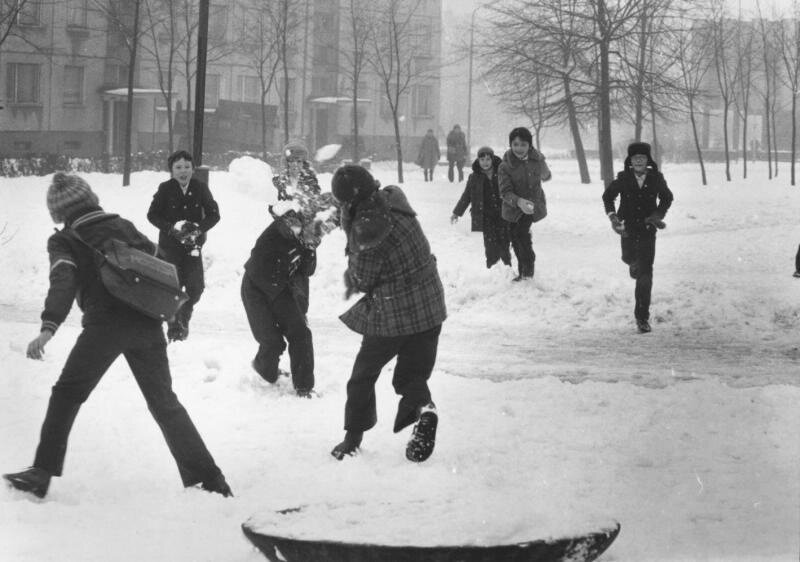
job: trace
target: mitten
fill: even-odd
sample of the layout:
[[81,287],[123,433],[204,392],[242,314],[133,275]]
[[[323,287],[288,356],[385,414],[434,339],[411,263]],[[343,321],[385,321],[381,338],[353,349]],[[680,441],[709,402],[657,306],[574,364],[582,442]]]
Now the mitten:
[[534,210],[534,203],[531,201],[520,197],[517,201],[517,206],[526,214],[533,214]]
[[616,213],[609,213],[609,219],[611,223],[612,228],[617,234],[624,235],[625,229],[624,221],[620,221]]
[[662,219],[657,213],[654,213],[645,219],[645,224],[653,226],[658,229],[662,229],[666,228],[666,223]]
[[450,220],[451,224],[456,224],[458,220],[459,217],[455,214],[453,214],[452,216],[451,214]]

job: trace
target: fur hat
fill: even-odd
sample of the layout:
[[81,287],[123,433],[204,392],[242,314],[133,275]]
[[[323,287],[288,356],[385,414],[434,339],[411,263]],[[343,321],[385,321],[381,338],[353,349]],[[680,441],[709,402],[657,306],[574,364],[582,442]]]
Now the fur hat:
[[63,223],[78,211],[99,206],[99,199],[86,182],[79,176],[62,172],[56,172],[53,177],[47,192],[47,206],[54,223]]
[[372,194],[376,192],[380,184],[373,177],[368,170],[361,166],[354,164],[346,164],[336,170],[331,181],[331,190],[336,199],[344,203],[354,203],[368,199]]
[[532,146],[533,144],[532,134],[530,130],[524,127],[516,127],[510,132],[509,137],[509,146],[515,138],[519,138],[527,143]]
[[651,153],[651,148],[650,144],[643,142],[636,142],[629,144],[627,151],[628,157],[631,157],[635,155],[643,155],[647,156],[648,160],[652,160]]
[[291,158],[307,161],[309,155],[308,150],[302,142],[298,141],[292,141],[284,146],[282,153],[283,158],[287,160]]

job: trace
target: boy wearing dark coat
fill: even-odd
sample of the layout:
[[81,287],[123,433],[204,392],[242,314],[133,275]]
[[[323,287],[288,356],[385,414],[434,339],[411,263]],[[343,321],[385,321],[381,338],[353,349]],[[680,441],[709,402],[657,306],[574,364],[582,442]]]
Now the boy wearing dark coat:
[[458,171],[458,182],[463,181],[463,167],[468,157],[468,148],[466,144],[465,135],[457,123],[448,134],[446,140],[447,148],[448,170],[448,178],[451,183],[454,182],[454,166],[456,166]]
[[206,233],[220,221],[219,208],[206,184],[192,177],[193,163],[191,154],[184,150],[179,150],[168,157],[168,165],[172,178],[160,184],[153,198],[147,216],[148,220],[159,230],[159,246],[165,259],[176,266],[180,283],[190,298],[179,310],[174,319],[168,322],[167,337],[171,340],[184,340],[188,336],[189,324],[194,308],[205,288],[202,254],[202,247],[206,241]]
[[432,129],[428,129],[420,145],[418,156],[415,163],[424,169],[424,181],[433,181],[433,177],[434,169],[438,163],[441,156],[441,153],[438,141],[435,136]]
[[380,189],[368,171],[358,165],[345,165],[336,171],[332,180],[332,191],[342,206],[342,226],[347,236],[348,268],[345,273],[346,297],[355,292],[363,292],[364,296],[339,318],[352,330],[364,336],[348,383],[345,410],[345,439],[330,452],[338,461],[357,452],[364,433],[377,423],[375,384],[384,366],[397,356],[392,383],[397,394],[401,395],[393,430],[398,432],[417,421],[406,449],[406,457],[413,462],[423,462],[433,453],[438,417],[427,382],[435,362],[441,325],[446,317],[444,293],[434,257],[414,211],[402,191],[396,185]]
[[[621,259],[629,268],[630,276],[636,280],[634,317],[640,334],[652,331],[649,321],[657,229],[665,228],[663,220],[673,201],[673,195],[652,157],[649,143],[636,142],[629,145],[623,171],[619,172],[616,179],[611,182],[602,195],[605,210],[614,231],[621,235]],[[620,200],[619,208],[614,209],[617,196]]]
[[466,187],[455,207],[450,222],[455,223],[470,206],[471,220],[471,231],[482,232],[484,243],[487,269],[491,267],[500,260],[507,265],[511,264],[510,250],[509,223],[502,219],[500,210],[501,204],[498,186],[498,168],[502,160],[496,156],[490,147],[484,146],[479,149],[477,157],[472,166],[473,171],[468,178]]
[[103,211],[95,194],[81,177],[58,172],[54,176],[47,195],[48,208],[55,223],[64,223],[65,228],[50,236],[47,246],[50,261],[49,288],[45,302],[40,333],[27,347],[27,357],[41,360],[46,345],[66,318],[75,299],[83,312],[82,330],[52,390],[32,468],[21,472],[3,475],[12,487],[42,497],[46,496],[52,476],[61,476],[70,432],[78,412],[102,377],[119,355],[125,357],[176,462],[184,487],[200,484],[205,490],[231,496],[231,490],[186,411],[172,390],[165,340],[160,321],[145,316],[112,297],[101,282],[93,251],[75,238],[73,230],[92,248],[102,248],[104,243],[113,238],[121,240],[142,251],[155,254],[156,246],[137,230],[131,222]]
[[314,358],[312,334],[308,326],[306,316],[309,304],[309,278],[314,272],[316,265],[315,251],[304,246],[300,241],[302,221],[295,213],[290,211],[272,222],[258,238],[245,267],[241,289],[241,296],[252,334],[260,346],[252,364],[254,370],[268,383],[275,383],[279,375],[279,360],[288,343],[292,381],[298,396],[311,397],[314,384]]
[[533,278],[536,255],[533,249],[530,229],[532,224],[544,218],[547,214],[546,198],[541,183],[551,179],[551,173],[545,161],[545,157],[532,146],[532,134],[526,127],[516,127],[509,135],[510,149],[506,152],[498,169],[498,187],[502,201],[501,212],[502,218],[510,223],[510,231],[511,243],[518,262],[518,275],[513,281],[523,281]]

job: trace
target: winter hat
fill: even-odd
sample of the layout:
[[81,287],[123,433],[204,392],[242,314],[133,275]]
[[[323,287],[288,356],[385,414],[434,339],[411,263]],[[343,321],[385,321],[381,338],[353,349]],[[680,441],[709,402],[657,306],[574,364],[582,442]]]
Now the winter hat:
[[308,150],[302,142],[298,141],[292,141],[284,146],[282,154],[285,160],[292,158],[304,161],[308,160]]
[[479,155],[487,153],[494,156],[494,152],[492,148],[488,146],[483,146],[478,149],[478,150],[476,154]]
[[509,137],[509,146],[515,138],[519,138],[527,143],[532,146],[533,145],[532,138],[532,134],[528,128],[522,127],[516,127],[510,132]]
[[345,203],[354,203],[368,199],[372,194],[376,192],[380,184],[372,176],[369,171],[359,165],[353,164],[347,164],[337,169],[333,176],[331,183],[331,190],[336,199]]
[[643,142],[634,142],[629,145],[627,151],[628,157],[631,157],[635,155],[644,155],[648,157],[648,160],[652,159],[651,156],[651,148],[650,144]]
[[52,218],[55,223],[63,223],[78,211],[85,209],[99,206],[99,199],[86,182],[79,176],[62,172],[56,172],[53,177],[47,193],[47,206]]

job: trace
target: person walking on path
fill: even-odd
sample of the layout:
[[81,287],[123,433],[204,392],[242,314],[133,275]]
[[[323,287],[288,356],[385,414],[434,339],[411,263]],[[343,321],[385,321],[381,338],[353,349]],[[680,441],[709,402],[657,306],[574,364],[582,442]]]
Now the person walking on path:
[[434,170],[438,163],[441,156],[441,153],[438,140],[435,137],[432,129],[428,129],[421,142],[417,158],[415,163],[424,169],[424,182],[433,181]]
[[447,148],[448,170],[448,179],[452,184],[454,181],[454,165],[458,171],[458,182],[463,181],[463,167],[468,157],[469,152],[466,143],[465,135],[457,123],[448,134],[446,140]]
[[342,227],[347,237],[348,268],[345,273],[346,297],[358,291],[365,295],[340,317],[349,328],[363,336],[347,387],[344,421],[345,437],[330,453],[339,460],[358,451],[364,433],[377,423],[375,384],[384,366],[397,356],[392,383],[400,399],[394,422],[395,433],[416,422],[406,449],[406,458],[413,462],[424,462],[433,452],[438,421],[438,414],[427,383],[435,363],[441,326],[446,317],[444,290],[429,243],[413,210],[401,189],[393,185],[381,189],[367,170],[357,165],[345,165],[335,172],[332,181],[333,194],[342,205]]
[[314,386],[314,356],[312,334],[306,319],[309,305],[309,277],[314,273],[316,265],[316,252],[302,245],[299,239],[302,230],[301,219],[291,211],[272,222],[258,238],[245,265],[241,288],[241,297],[252,333],[259,345],[258,352],[252,362],[253,369],[268,383],[275,383],[279,375],[279,360],[288,343],[292,381],[297,395],[301,397],[311,397]]
[[[75,299],[83,312],[82,329],[52,390],[33,464],[28,470],[2,475],[12,487],[42,498],[47,494],[52,476],[62,476],[68,438],[77,414],[102,377],[119,355],[123,355],[131,369],[152,415],[158,424],[178,467],[184,487],[199,485],[205,490],[228,497],[234,495],[189,416],[173,391],[164,335],[159,321],[145,316],[112,297],[100,280],[93,250],[79,241],[74,232],[93,248],[101,248],[104,242],[113,238],[121,240],[140,250],[155,254],[158,248],[128,221],[116,215],[103,212],[97,196],[81,177],[60,172],[55,174],[47,193],[47,206],[55,223],[64,223],[64,228],[50,236],[47,245],[50,264],[48,293],[45,301],[40,332],[27,346],[27,357],[41,360],[46,346],[68,314]],[[136,462],[135,453],[130,462]]]
[[[634,315],[638,332],[647,334],[652,329],[649,322],[657,230],[665,228],[664,218],[673,201],[673,195],[652,157],[649,143],[635,142],[628,146],[624,168],[603,192],[602,201],[613,230],[621,235],[621,259],[629,268],[630,277],[636,281]],[[615,200],[620,197],[619,207],[615,210]]]
[[501,218],[501,203],[498,186],[498,168],[502,161],[489,146],[479,148],[476,160],[472,164],[472,172],[468,178],[466,187],[454,209],[451,218],[451,223],[455,223],[469,206],[471,215],[471,231],[482,232],[484,244],[487,269],[491,267],[500,260],[507,265],[511,266],[509,227],[509,223]]
[[536,255],[533,249],[530,229],[532,224],[545,218],[547,214],[546,198],[541,183],[551,179],[551,173],[545,161],[545,157],[532,146],[532,134],[526,127],[517,127],[510,132],[509,137],[510,149],[505,152],[503,160],[498,169],[498,187],[502,201],[501,212],[502,218],[510,223],[510,231],[511,243],[518,262],[518,275],[513,281],[522,281],[533,279]]
[[189,299],[168,323],[167,337],[171,341],[185,340],[189,333],[189,324],[195,306],[199,301],[205,287],[202,248],[206,241],[208,231],[220,221],[219,207],[212,195],[208,185],[192,177],[193,171],[193,156],[183,149],[170,154],[167,162],[172,178],[160,184],[149,208],[147,218],[159,231],[159,246],[166,260],[175,265],[180,283],[185,289]]

